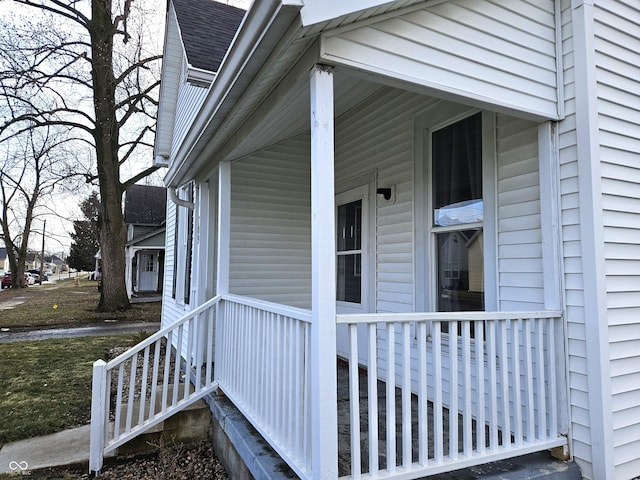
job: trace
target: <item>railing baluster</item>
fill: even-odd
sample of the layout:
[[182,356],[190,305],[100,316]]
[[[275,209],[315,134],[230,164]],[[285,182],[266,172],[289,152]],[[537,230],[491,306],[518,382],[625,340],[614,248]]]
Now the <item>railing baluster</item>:
[[428,394],[427,385],[428,381],[427,374],[427,338],[426,333],[427,327],[426,322],[419,322],[417,325],[417,337],[418,379],[418,428],[419,450],[418,461],[421,466],[428,466],[429,431],[428,433]]
[[149,409],[149,417],[152,418],[155,413],[155,407],[156,401],[159,366],[162,339],[158,339],[155,343],[154,352],[153,367],[152,371],[150,404]]
[[358,479],[361,475],[360,438],[360,416],[359,405],[360,401],[359,388],[358,356],[357,325],[351,324],[348,329],[350,345],[349,366],[349,383],[350,417],[351,447],[351,466],[352,478]]
[[192,317],[187,324],[187,346],[185,354],[185,377],[183,397],[183,401],[186,401],[188,399],[190,387],[189,374],[190,373],[194,358],[194,347],[193,343],[195,338],[197,338],[197,335],[194,335],[195,319]]
[[402,376],[402,463],[404,468],[408,468],[412,462],[412,427],[411,422],[412,418],[411,403],[411,349],[410,326],[409,322],[402,325],[403,342],[402,363],[403,361]]
[[128,433],[131,429],[132,420],[134,404],[135,396],[135,390],[137,367],[137,359],[138,355],[136,354],[131,358],[130,367],[130,373],[128,394],[127,409],[125,432]]
[[168,398],[168,394],[170,374],[170,366],[172,353],[173,339],[173,330],[168,333],[165,349],[165,355],[164,370],[162,386],[162,397],[161,410],[164,411],[167,409]]
[[139,404],[140,404],[139,411],[138,424],[144,423],[147,398],[148,372],[149,357],[150,351],[150,346],[148,346],[144,349],[143,360],[141,382],[141,390]]
[[463,417],[463,452],[465,456],[470,456],[473,450],[472,413],[472,375],[471,346],[470,321],[464,320],[462,323],[462,339],[464,376],[462,393],[464,396],[463,400],[464,404],[462,413]]
[[443,432],[443,396],[442,392],[443,388],[443,381],[441,346],[441,323],[435,320],[432,324],[432,333],[434,380],[434,399],[433,403],[434,429],[434,461],[440,464],[443,460],[443,443],[444,439]]
[[174,374],[173,391],[172,402],[172,406],[177,404],[179,391],[180,379],[180,373],[181,353],[183,349],[183,336],[184,324],[178,328],[178,336],[175,349]]
[[449,368],[450,390],[449,407],[449,457],[455,460],[458,456],[458,399],[458,343],[457,341],[458,321],[451,321],[448,326],[449,328]]
[[522,318],[516,320],[511,322],[511,326],[513,358],[513,380],[514,402],[514,436],[516,445],[520,445],[523,443],[522,406],[521,380],[520,351],[521,344],[520,339],[520,333],[522,329]]
[[536,349],[537,357],[536,361],[537,365],[537,396],[538,400],[537,404],[538,412],[539,439],[543,439],[547,438],[546,394],[545,383],[545,365],[544,358],[545,359],[543,329],[544,324],[542,319],[536,319],[535,323],[536,327]]
[[477,374],[477,393],[476,397],[477,405],[476,432],[476,449],[479,453],[483,453],[486,448],[485,423],[486,404],[485,397],[485,363],[484,359],[485,355],[486,322],[482,321],[474,321],[474,330],[476,338],[481,340],[475,343],[476,352]]
[[527,421],[527,442],[534,442],[536,438],[535,431],[535,415],[534,417],[535,408],[533,378],[533,355],[531,338],[532,334],[531,329],[531,318],[524,319],[524,348],[526,375],[526,389]]
[[206,348],[206,364],[205,373],[206,377],[205,384],[207,388],[213,382],[213,362],[215,349],[214,340],[214,335],[215,321],[214,317],[218,309],[217,307],[212,307],[207,311],[206,320],[207,338],[205,346]]
[[118,438],[120,435],[120,423],[122,406],[123,382],[123,375],[124,363],[120,363],[118,371],[118,378],[116,394],[115,417],[114,429],[115,433],[114,438]]
[[379,469],[379,442],[378,419],[379,415],[378,408],[378,399],[377,346],[377,324],[368,324],[368,349],[369,363],[367,372],[368,382],[368,415],[369,437],[369,471],[370,475],[375,475]]
[[388,353],[387,360],[386,393],[386,429],[387,471],[392,472],[396,471],[396,425],[395,386],[395,323],[389,323],[387,326],[387,349]]
[[505,446],[511,444],[510,407],[509,382],[509,359],[507,341],[507,321],[499,322],[500,342],[499,347],[500,353],[499,353],[501,372],[501,381],[503,406],[502,413],[503,420],[502,425],[502,445]]
[[495,321],[487,321],[487,345],[489,368],[489,389],[490,411],[490,422],[489,426],[490,432],[490,441],[489,448],[494,451],[498,446],[498,421],[497,398],[497,376],[496,353],[496,334]]

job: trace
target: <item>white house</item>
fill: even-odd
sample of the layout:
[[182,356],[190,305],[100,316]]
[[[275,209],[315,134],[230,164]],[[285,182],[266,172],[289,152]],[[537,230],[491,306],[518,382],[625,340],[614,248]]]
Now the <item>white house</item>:
[[[143,413],[107,439],[96,429],[93,451],[109,451],[140,430],[216,388],[226,396],[300,478],[417,478],[549,449],[574,461],[586,479],[631,479],[640,474],[640,6],[629,0],[254,0],[220,65],[193,65],[187,33],[204,45],[213,36],[180,14],[190,10],[185,0],[169,3],[162,86],[155,151],[156,161],[169,166],[165,181],[177,200],[168,204],[163,331],[139,347],[140,358],[166,337],[193,370],[194,392],[175,393],[158,412]],[[94,407],[99,415],[105,375],[120,366],[97,364]],[[338,391],[345,381],[350,386],[349,415],[339,425]],[[346,433],[347,471],[338,465],[338,448]],[[200,13],[222,8],[214,2],[199,0]],[[348,362],[347,381],[336,375],[336,365]]]

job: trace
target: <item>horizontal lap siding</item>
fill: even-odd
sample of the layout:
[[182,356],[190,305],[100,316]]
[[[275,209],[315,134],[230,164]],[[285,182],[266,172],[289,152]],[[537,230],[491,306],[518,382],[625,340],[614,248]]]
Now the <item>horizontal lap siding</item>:
[[556,63],[554,17],[554,1],[548,0],[532,3],[524,1],[504,0],[459,0],[438,3],[391,18],[383,16],[380,21],[330,32],[323,37],[321,55],[333,62],[342,63],[445,92],[557,119]]
[[259,298],[269,301],[304,308],[311,308],[311,229],[309,140],[307,136],[285,142],[232,164],[230,287],[231,293]]
[[203,102],[208,90],[208,88],[198,87],[186,82],[186,71],[185,64],[186,60],[183,59],[183,65],[177,103],[173,136],[172,153],[172,158],[174,158],[176,153],[180,146]]
[[497,158],[498,253],[498,297],[500,310],[537,310],[544,309],[544,294],[541,223],[540,216],[540,193],[537,124],[498,114],[497,121],[496,144]]
[[377,172],[377,185],[383,187],[395,186],[395,202],[385,202],[380,195],[375,199],[376,203],[376,273],[375,280],[376,300],[372,307],[373,311],[381,313],[391,312],[395,313],[414,311],[413,240],[413,115],[433,100],[414,94],[391,89],[383,89],[361,105],[339,118],[336,127],[336,183],[372,172]]
[[614,460],[617,478],[632,478],[640,472],[640,406],[638,402],[640,395],[640,154],[640,17],[640,4],[629,1],[625,2],[601,1],[595,7],[595,35],[598,93],[603,216],[605,248],[607,304],[609,317],[611,386],[612,392]]

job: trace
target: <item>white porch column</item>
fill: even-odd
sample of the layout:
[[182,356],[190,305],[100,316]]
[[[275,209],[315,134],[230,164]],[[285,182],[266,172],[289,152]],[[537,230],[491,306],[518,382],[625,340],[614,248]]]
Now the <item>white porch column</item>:
[[224,294],[229,292],[230,256],[230,233],[231,199],[231,164],[227,162],[222,162],[219,164],[218,187],[218,230],[217,234],[218,238],[217,267],[216,284],[217,294]]
[[311,357],[312,475],[314,479],[334,479],[338,478],[337,431],[336,320],[336,253],[334,177],[334,143],[333,76],[331,67],[316,65],[310,72],[311,110],[311,190],[312,244],[312,306]]

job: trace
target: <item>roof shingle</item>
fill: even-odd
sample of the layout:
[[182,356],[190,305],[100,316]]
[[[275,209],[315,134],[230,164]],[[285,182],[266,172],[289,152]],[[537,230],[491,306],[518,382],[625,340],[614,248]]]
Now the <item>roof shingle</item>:
[[172,0],[175,10],[189,64],[195,67],[213,72],[217,72],[226,53],[245,14],[245,10],[212,0]]

